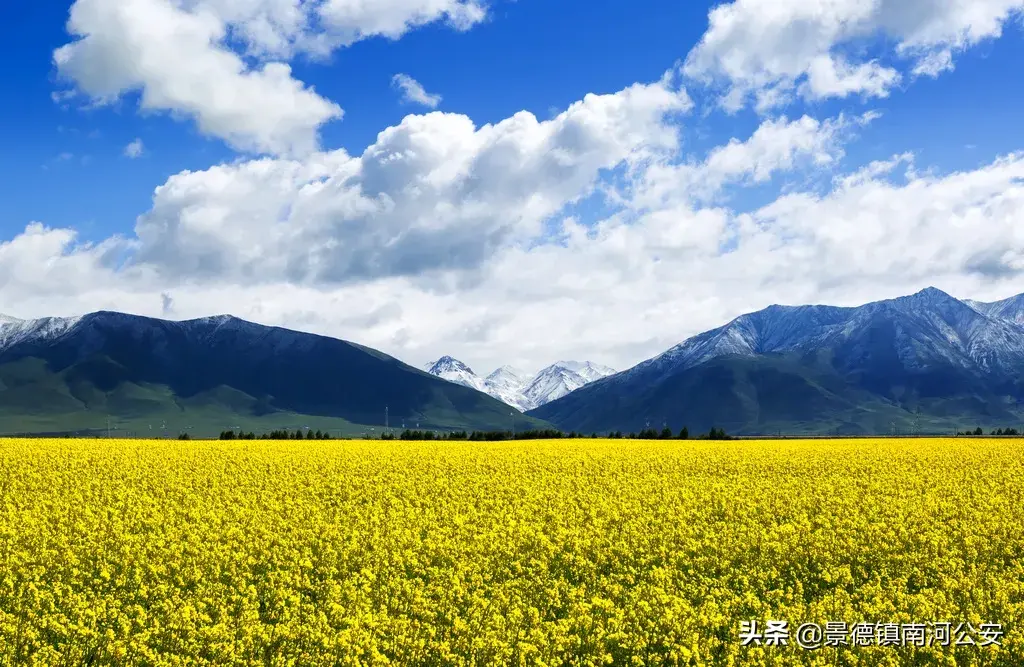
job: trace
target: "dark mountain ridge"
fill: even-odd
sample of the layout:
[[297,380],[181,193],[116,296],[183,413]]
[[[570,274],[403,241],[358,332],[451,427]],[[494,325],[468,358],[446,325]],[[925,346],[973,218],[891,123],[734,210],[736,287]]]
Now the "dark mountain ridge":
[[[328,337],[259,325],[226,315],[179,322],[101,311],[78,318],[59,318],[22,322],[7,318],[0,329],[0,414],[15,422],[18,416],[52,417],[53,424],[95,423],[97,415],[123,420],[167,418],[191,411],[219,413],[225,421],[264,417],[276,414],[337,419],[356,425],[384,425],[386,408],[394,427],[406,420],[423,428],[462,428],[488,430],[510,427],[509,407],[479,392],[440,379],[375,350],[357,344]],[[521,416],[520,428],[548,426],[536,420]]]
[[529,413],[569,430],[633,430],[665,423],[704,430],[714,425],[749,434],[783,431],[795,433],[885,433],[894,425],[905,432],[917,426],[943,431],[978,422],[996,425],[1020,425],[1020,402],[1024,397],[1024,326],[1005,314],[1018,312],[1006,304],[1024,303],[1019,297],[995,304],[964,303],[933,287],[915,294],[854,307],[776,305],[738,317],[722,327],[694,336],[664,353],[623,372],[599,380]]

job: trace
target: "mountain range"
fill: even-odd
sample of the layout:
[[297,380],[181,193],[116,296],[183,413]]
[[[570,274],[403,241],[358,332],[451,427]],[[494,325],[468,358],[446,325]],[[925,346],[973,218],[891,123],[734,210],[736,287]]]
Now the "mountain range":
[[214,435],[226,429],[266,430],[307,427],[355,434],[388,425],[441,429],[491,430],[549,428],[550,424],[520,414],[489,395],[440,379],[370,348],[338,339],[260,325],[225,315],[178,322],[99,311],[82,317],[23,320],[7,316],[0,317],[0,433],[104,432],[112,422],[116,430],[149,434],[188,431],[195,435]]
[[937,289],[931,287],[912,295],[853,307],[775,305],[737,318],[723,326],[693,337],[659,355],[625,371],[600,379],[528,413],[567,430],[598,431],[687,426],[703,432],[714,425],[738,434],[791,433],[826,433],[855,434],[921,431],[947,432],[968,427],[1020,426],[1024,415],[1024,295],[993,303],[961,301]]
[[230,427],[257,430],[309,427],[355,435],[388,425],[436,429],[521,430],[553,427],[586,433],[687,426],[693,433],[719,427],[736,434],[875,434],[912,431],[946,433],[977,426],[1021,428],[1024,417],[1024,294],[993,303],[957,299],[933,287],[912,295],[854,307],[773,305],[688,339],[657,356],[619,373],[590,362],[557,362],[532,377],[506,365],[482,378],[453,357],[443,357],[422,370],[357,343],[219,316],[176,322],[103,311],[79,317],[26,320],[0,315],[0,433],[102,432],[109,427],[144,434],[161,430],[211,436]]
[[593,381],[615,373],[614,369],[591,362],[560,361],[545,368],[532,376],[511,366],[502,366],[485,377],[478,376],[469,366],[450,356],[444,356],[434,362],[426,364],[423,369],[435,376],[484,392],[519,410],[528,411],[557,399]]

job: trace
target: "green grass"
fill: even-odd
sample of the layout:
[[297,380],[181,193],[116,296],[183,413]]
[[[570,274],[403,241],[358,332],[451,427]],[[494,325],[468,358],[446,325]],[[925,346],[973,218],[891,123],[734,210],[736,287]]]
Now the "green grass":
[[[122,365],[105,357],[95,357],[55,373],[43,359],[26,358],[0,366],[0,435],[47,435],[68,433],[106,435],[109,420],[112,435],[133,434],[139,437],[171,435],[187,432],[194,437],[215,437],[227,429],[259,433],[283,429],[309,428],[329,431],[332,435],[349,437],[379,433],[384,425],[386,403],[382,401],[379,408],[359,392],[358,377],[348,379],[354,388],[322,405],[311,405],[308,411],[274,404],[273,397],[257,398],[237,388],[221,385],[190,395],[181,395],[165,384],[126,380],[119,371]],[[521,430],[552,428],[547,422],[519,414],[509,416],[513,409],[483,394],[431,379],[431,384],[420,384],[411,414],[401,414],[402,408],[391,404],[390,425],[435,430],[502,430],[514,427]],[[364,404],[352,414],[344,414],[354,404]],[[289,381],[302,384],[301,378]]]

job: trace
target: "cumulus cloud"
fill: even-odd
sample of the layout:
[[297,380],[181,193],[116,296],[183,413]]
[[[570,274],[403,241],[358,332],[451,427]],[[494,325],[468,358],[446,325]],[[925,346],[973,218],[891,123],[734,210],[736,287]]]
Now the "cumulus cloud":
[[878,114],[869,112],[852,119],[841,113],[837,118],[820,121],[807,115],[792,121],[784,117],[765,120],[747,140],[732,139],[727,143],[712,149],[702,162],[694,163],[655,163],[648,166],[643,174],[634,181],[631,195],[620,202],[634,208],[664,209],[680,203],[687,205],[691,202],[712,200],[728,185],[765,183],[778,173],[790,172],[802,166],[815,170],[825,169],[837,164],[844,154],[844,145],[854,138],[856,130],[877,118]]
[[[439,22],[464,31],[487,18],[482,0],[75,0],[67,23],[74,40],[54,52],[54,62],[72,88],[54,94],[55,103],[107,104],[137,92],[140,108],[192,119],[201,131],[240,150],[265,155],[172,176],[154,192],[152,207],[138,218],[134,236],[83,244],[74,231],[34,223],[0,247],[0,299],[7,313],[28,317],[105,309],[188,318],[227,311],[247,319],[353,339],[417,364],[449,352],[484,370],[506,363],[535,369],[558,358],[585,357],[622,369],[744,312],[775,302],[857,304],[935,285],[957,295],[993,300],[1024,289],[1024,154],[1011,154],[969,171],[940,174],[917,170],[913,154],[898,154],[851,171],[844,166],[845,147],[876,114],[827,118],[770,116],[770,111],[794,99],[885,98],[908,78],[951,70],[959,53],[999,33],[1024,6],[1024,0],[824,0],[820,2],[735,0],[710,12],[708,29],[681,69],[691,79],[721,86],[728,110],[752,103],[768,117],[749,136],[737,137],[692,160],[682,158],[679,116],[691,110],[691,100],[672,78],[606,95],[590,95],[545,121],[523,111],[495,124],[478,125],[464,115],[437,112],[407,116],[359,154],[320,150],[318,134],[323,124],[342,117],[341,107],[295,77],[288,63],[300,54],[317,58],[371,36],[397,39],[412,29]],[[764,206],[741,206],[733,193],[739,187],[780,181],[786,193]],[[434,109],[440,100],[404,74],[393,81],[409,100]],[[601,197],[603,214],[577,217],[574,205]]]
[[115,271],[124,255],[132,249],[132,241],[114,236],[98,244],[78,243],[78,233],[70,229],[50,228],[39,222],[32,222],[19,234],[9,241],[0,242],[0,293],[13,309],[26,310],[31,314],[39,311],[34,307],[25,308],[25,302],[38,300],[47,307],[58,304],[63,308],[71,306],[76,299],[83,298],[87,300],[98,291],[117,288],[123,280],[142,279],[148,272],[142,267],[133,267],[121,273]]
[[953,67],[954,55],[986,39],[999,37],[1005,23],[1024,10],[1024,0],[825,0],[820,2],[736,0],[713,9],[709,15],[709,27],[698,45],[688,55],[684,67],[686,74],[701,81],[725,83],[726,94],[722,102],[727,109],[738,110],[753,96],[757,107],[763,111],[787,102],[795,92],[810,100],[848,96],[883,97],[904,78],[895,65],[861,56],[867,43],[894,43],[895,51],[882,57],[910,61],[912,76],[936,75]]
[[132,159],[140,158],[144,154],[145,150],[144,144],[141,138],[137,138],[127,145],[124,150],[124,155]]
[[[854,304],[911,292],[932,284],[959,296],[989,299],[1024,290],[1024,154],[1010,154],[974,170],[942,174],[919,172],[910,154],[893,156],[852,171],[840,169],[844,145],[871,116],[766,120],[751,134],[713,149],[700,161],[680,163],[678,129],[670,117],[690,108],[685,93],[662,82],[603,96],[589,96],[547,122],[522,113],[493,125],[476,126],[465,116],[437,113],[408,117],[356,157],[337,150],[294,160],[264,158],[175,175],[156,191],[152,209],[139,218],[136,238],[78,245],[74,232],[35,224],[0,248],[0,297],[8,314],[28,317],[106,308],[187,318],[227,311],[252,320],[348,338],[418,364],[448,352],[487,370],[507,362],[533,369],[558,358],[584,356],[622,369],[742,313],[777,302]],[[826,169],[834,176],[823,190],[796,187],[767,205],[748,210],[733,208],[721,189],[731,183],[757,183],[794,173],[804,167]],[[613,213],[589,224],[566,214],[566,204],[593,192],[611,170],[624,165],[630,181]]]
[[263,159],[218,166],[205,171],[180,173],[155,191],[153,209],[139,218],[136,230],[141,244],[136,259],[158,268],[166,277],[223,277],[254,282],[286,280],[313,283],[341,283],[404,275],[439,281],[439,273],[457,270],[465,281],[502,247],[531,239],[542,231],[544,223],[568,204],[592,193],[603,171],[677,150],[678,128],[669,117],[691,107],[686,93],[663,82],[634,86],[611,95],[590,95],[551,120],[543,121],[524,111],[496,124],[477,127],[467,116],[437,112],[406,117],[401,124],[387,129],[357,158],[341,150],[313,155],[305,160]]
[[345,45],[373,36],[383,36],[395,40],[412,29],[441,20],[457,30],[466,30],[486,19],[486,3],[479,0],[387,0],[376,2],[367,2],[363,0],[327,0],[321,4],[307,1],[307,5],[316,5],[316,13],[320,22],[327,27],[326,37],[319,38],[323,42]]
[[428,93],[420,83],[408,75],[399,73],[395,75],[392,80],[392,85],[402,92],[402,98],[404,102],[419,104],[433,109],[439,105],[442,99],[440,95]]
[[130,92],[139,92],[142,110],[165,111],[194,119],[201,132],[221,139],[238,150],[300,157],[318,149],[318,130],[324,123],[341,118],[343,109],[294,77],[288,61],[298,53],[326,55],[335,49],[375,35],[397,38],[412,28],[443,20],[463,30],[485,18],[484,5],[471,0],[397,0],[369,3],[358,0],[198,0],[185,4],[171,0],[75,0],[66,29],[76,39],[53,52],[58,72],[96,104],[107,104]]
[[[840,179],[828,193],[795,192],[748,213],[721,208],[677,205],[649,210],[635,220],[614,216],[592,227],[568,220],[560,242],[507,250],[492,261],[486,282],[447,306],[453,320],[429,349],[439,353],[450,335],[469,362],[487,367],[501,361],[489,349],[500,350],[520,364],[580,354],[623,368],[658,353],[693,334],[718,326],[738,315],[774,304],[830,303],[849,305],[906,294],[932,284],[962,297],[1000,298],[1024,291],[1024,230],[1018,222],[1024,211],[1024,155],[1010,155],[974,171],[928,176],[898,170],[902,157]],[[481,341],[469,341],[457,328],[471,322],[484,324],[487,332]]]
[[139,91],[141,109],[170,111],[194,118],[202,133],[221,138],[237,149],[259,152],[299,154],[316,150],[318,126],[341,115],[341,109],[292,77],[289,65],[274,61],[252,68],[224,44],[228,27],[214,12],[200,8],[190,12],[167,0],[78,0],[72,8],[67,30],[79,39],[54,51],[54,60],[61,74],[75,81],[81,91],[101,102],[115,101],[123,92]]

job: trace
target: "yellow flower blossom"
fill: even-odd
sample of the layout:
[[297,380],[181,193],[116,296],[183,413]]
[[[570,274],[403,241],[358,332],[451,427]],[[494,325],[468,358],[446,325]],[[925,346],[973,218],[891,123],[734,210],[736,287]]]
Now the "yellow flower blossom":
[[[662,441],[584,440],[484,442],[0,440],[0,665],[640,665],[1024,665],[1024,440],[949,439],[777,441]],[[801,623],[999,622],[1005,631],[998,646],[852,647],[740,646],[741,623],[769,618]]]

